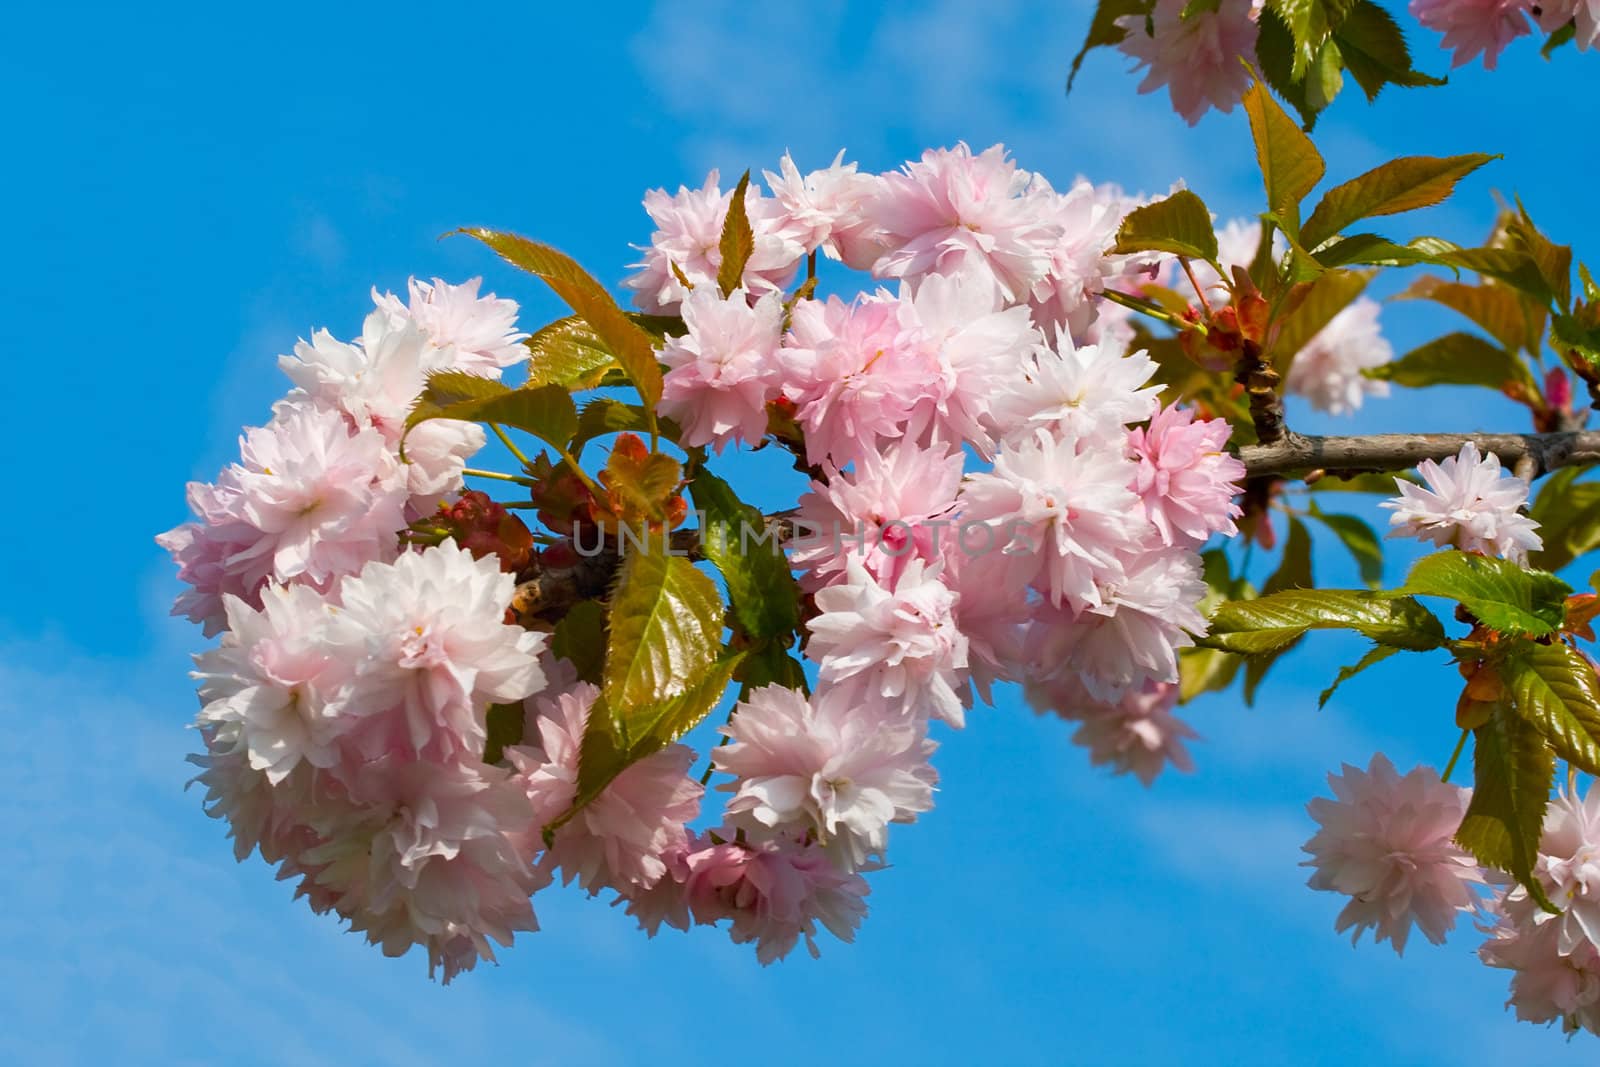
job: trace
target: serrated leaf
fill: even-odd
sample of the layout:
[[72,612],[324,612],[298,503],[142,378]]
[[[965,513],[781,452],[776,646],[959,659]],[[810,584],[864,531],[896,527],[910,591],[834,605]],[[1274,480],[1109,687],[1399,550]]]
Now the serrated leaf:
[[1529,561],[1531,565],[1547,571],[1559,570],[1582,554],[1600,547],[1600,482],[1575,482],[1583,469],[1569,466],[1560,470],[1543,482],[1529,512],[1529,517],[1538,523],[1543,547],[1530,553]]
[[1121,223],[1113,250],[1119,253],[1161,251],[1188,258],[1201,259],[1216,265],[1218,248],[1209,210],[1197,195],[1187,190],[1180,190],[1164,198],[1138,208],[1128,214]]
[[1065,91],[1069,94],[1084,60],[1089,52],[1098,47],[1113,46],[1121,42],[1126,35],[1126,31],[1115,23],[1118,18],[1131,15],[1148,15],[1153,5],[1151,0],[1101,0],[1098,4],[1083,43],[1072,60]]
[[1360,219],[1401,213],[1437,204],[1449,196],[1460,179],[1496,157],[1479,153],[1442,158],[1417,156],[1393,160],[1329,190],[1322,198],[1303,227],[1301,241],[1312,250]]
[[1473,271],[1486,277],[1494,278],[1531,297],[1541,304],[1548,304],[1554,297],[1538,264],[1525,251],[1508,248],[1460,248],[1440,239],[1431,238],[1425,246],[1421,239],[1411,242],[1412,246],[1428,252],[1430,262],[1445,266]]
[[560,449],[565,449],[577,424],[577,414],[570,395],[564,387],[555,385],[513,389],[493,380],[461,372],[448,371],[432,373],[406,421],[406,433],[421,423],[435,419],[448,419],[494,423],[519,429],[532,434]]
[[1452,309],[1483,329],[1510,352],[1526,347],[1530,352],[1537,351],[1537,338],[1542,332],[1542,314],[1538,325],[1529,322],[1524,303],[1513,291],[1497,284],[1474,284],[1452,281],[1425,274],[1391,300],[1426,299]]
[[1262,75],[1270,87],[1301,115],[1303,129],[1308,132],[1314,127],[1318,112],[1308,101],[1304,80],[1294,76],[1295,46],[1292,33],[1283,19],[1271,6],[1262,8],[1259,14],[1256,52]]
[[648,451],[637,436],[628,434],[618,438],[612,449],[600,480],[608,492],[610,506],[623,518],[642,519],[652,525],[666,522],[682,479],[682,466],[676,458],[665,453]]
[[1446,79],[1423,74],[1413,69],[1410,52],[1401,29],[1389,12],[1370,0],[1357,0],[1334,33],[1334,39],[1339,43],[1345,67],[1361,87],[1370,102],[1375,100],[1386,83],[1405,87],[1436,86],[1446,84]]
[[1374,645],[1354,664],[1341,668],[1333,682],[1319,695],[1318,708],[1324,708],[1339,686],[1357,674],[1401,651],[1393,646]]
[[1271,574],[1262,586],[1262,594],[1267,595],[1293,589],[1308,589],[1314,585],[1311,555],[1311,539],[1305,526],[1298,518],[1290,517],[1288,523],[1288,531],[1279,567]]
[[717,278],[719,287],[725,299],[742,285],[743,273],[754,247],[753,232],[746,209],[746,194],[748,189],[750,173],[746,170],[734,189],[726,215],[719,242],[720,260]]
[[1331,32],[1329,6],[1321,0],[1269,0],[1268,6],[1280,15],[1291,34],[1294,44],[1292,76],[1298,82],[1305,77]]
[[1578,651],[1562,643],[1541,644],[1524,640],[1518,642],[1505,653],[1499,669],[1508,696],[1519,715],[1537,727],[1559,755],[1588,774],[1600,774],[1600,688],[1597,684],[1594,666]]
[[1286,228],[1291,235],[1298,233],[1299,205],[1321,179],[1326,170],[1324,160],[1309,138],[1272,98],[1264,84],[1255,80],[1244,95],[1243,102],[1249,120],[1270,211],[1287,224]]
[[1179,703],[1186,703],[1207,692],[1224,690],[1231,683],[1245,661],[1245,657],[1213,648],[1184,648],[1179,655]]
[[1454,839],[1482,863],[1506,871],[1516,878],[1544,906],[1554,911],[1533,872],[1541,838],[1545,811],[1554,774],[1553,753],[1538,729],[1503,703],[1484,725],[1475,730],[1475,784],[1467,812]]
[[1283,656],[1295,649],[1304,640],[1303,636],[1282,647],[1266,653],[1244,657],[1244,682],[1242,688],[1242,696],[1247,707],[1254,707],[1257,691],[1271,668]]
[[1570,309],[1572,252],[1569,246],[1557,245],[1540,232],[1519,200],[1516,211],[1506,218],[1504,228],[1513,248],[1525,252],[1536,265],[1542,278],[1558,306],[1564,310]]
[[1283,316],[1271,343],[1270,354],[1281,375],[1287,376],[1295,355],[1341,311],[1352,303],[1364,291],[1375,272],[1363,271],[1333,270],[1321,275],[1311,282],[1304,298],[1292,312]]
[[1414,596],[1437,596],[1455,600],[1490,628],[1502,633],[1538,636],[1553,634],[1561,627],[1565,613],[1565,598],[1573,590],[1554,574],[1525,568],[1513,562],[1450,549],[1425,556],[1415,565],[1397,593]]
[[1443,336],[1416,348],[1399,359],[1367,370],[1366,376],[1411,388],[1421,388],[1440,384],[1482,386],[1499,391],[1511,383],[1532,383],[1531,377],[1522,361],[1508,351],[1473,334],[1457,332]]
[[[1309,512],[1310,516],[1324,525],[1339,539],[1358,565],[1362,581],[1375,589],[1381,583],[1384,557],[1381,542],[1377,535],[1365,521],[1357,517],[1344,514],[1323,512],[1313,502]],[[1391,495],[1394,485],[1392,477],[1388,482]]]
[[571,449],[575,455],[580,454],[583,446],[596,438],[622,432],[643,432],[649,428],[642,406],[626,403],[607,397],[600,397],[586,403],[579,413],[577,424],[571,442]]
[[569,316],[551,323],[538,331],[523,344],[529,349],[529,385],[559,384],[572,392],[598,387],[607,371],[620,366],[615,357],[585,320],[577,316]]
[[1410,598],[1359,590],[1289,590],[1258,599],[1228,601],[1218,606],[1211,615],[1209,635],[1197,639],[1197,645],[1236,653],[1255,654],[1280,649],[1311,629],[1352,629],[1380,643],[1421,652],[1439,647],[1446,639],[1443,627],[1432,613]]
[[570,662],[581,680],[597,685],[601,682],[606,655],[607,639],[607,619],[604,607],[599,601],[585,600],[577,603],[557,622],[551,640],[551,649],[554,655]]
[[1397,267],[1436,262],[1431,254],[1410,245],[1397,244],[1376,234],[1362,233],[1334,239],[1324,244],[1314,257],[1322,265],[1328,268],[1359,265]]
[[708,670],[720,650],[724,608],[715,583],[685,558],[667,554],[663,537],[649,539],[648,551],[635,551],[625,556],[611,600],[608,650],[602,677],[602,691],[625,748],[641,736],[630,731],[635,717],[679,693]]
[[799,589],[783,551],[758,510],[743,503],[725,482],[701,467],[693,478],[689,488],[695,505],[702,515],[701,552],[715,565],[725,580],[734,617],[749,636],[760,639],[775,638],[794,632],[799,624]]
[[464,228],[458,231],[486,244],[508,262],[541,278],[582,318],[588,322],[597,336],[614,355],[624,369],[649,410],[653,412],[661,398],[662,376],[651,335],[625,313],[606,290],[571,258],[552,248],[517,235],[480,228]]

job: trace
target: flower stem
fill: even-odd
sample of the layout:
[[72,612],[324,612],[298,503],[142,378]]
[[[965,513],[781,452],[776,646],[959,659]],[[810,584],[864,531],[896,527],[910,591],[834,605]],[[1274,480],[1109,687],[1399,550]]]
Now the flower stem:
[[530,468],[530,462],[499,424],[492,422],[488,424],[505,446],[525,469]]
[[470,468],[464,468],[462,472],[464,476],[483,478],[505,481],[531,487],[537,483],[531,479],[499,472]]
[[1463,729],[1453,752],[1440,779],[1444,782],[1448,782],[1457,762],[1463,751],[1466,740],[1471,730]]

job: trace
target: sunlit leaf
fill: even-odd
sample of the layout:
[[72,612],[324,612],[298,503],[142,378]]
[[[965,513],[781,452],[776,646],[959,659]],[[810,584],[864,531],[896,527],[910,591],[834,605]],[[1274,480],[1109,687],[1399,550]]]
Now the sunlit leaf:
[[1413,596],[1437,596],[1455,600],[1490,628],[1504,633],[1537,636],[1553,634],[1561,628],[1565,613],[1565,599],[1572,591],[1569,585],[1551,573],[1529,569],[1509,561],[1449,549],[1424,556],[1413,568],[1398,593]]
[[1322,198],[1301,231],[1302,242],[1312,250],[1353,223],[1365,218],[1396,214],[1437,204],[1449,196],[1460,179],[1496,157],[1484,154],[1473,154],[1442,158],[1418,156],[1393,160],[1329,190]]

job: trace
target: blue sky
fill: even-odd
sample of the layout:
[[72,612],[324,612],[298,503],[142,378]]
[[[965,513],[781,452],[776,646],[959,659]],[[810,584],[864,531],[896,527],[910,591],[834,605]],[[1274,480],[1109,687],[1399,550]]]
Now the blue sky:
[[[0,529],[0,814],[7,874],[0,919],[0,1061],[18,1063],[418,1063],[509,1055],[530,1063],[675,1061],[716,1051],[759,1062],[1267,1062],[1592,1060],[1592,1048],[1513,1021],[1502,1009],[1505,978],[1476,964],[1471,936],[1394,955],[1332,934],[1339,901],[1304,889],[1299,847],[1312,830],[1302,807],[1341,761],[1443,762],[1454,740],[1447,664],[1394,661],[1353,682],[1320,714],[1314,696],[1356,648],[1331,637],[1285,659],[1251,710],[1232,694],[1193,705],[1199,773],[1161,778],[1153,790],[1090,769],[1062,722],[1040,719],[1009,697],[943,741],[939,809],[895,835],[892,869],[877,875],[859,942],[767,968],[711,930],[644,941],[618,911],[558,890],[537,898],[544,931],[447,989],[426,982],[422,960],[390,961],[303,907],[255,860],[240,866],[184,781],[195,697],[185,672],[199,632],[165,614],[177,585],[152,535],[183,520],[182,483],[212,475],[283,388],[273,358],[315,327],[355,334],[371,287],[400,288],[408,275],[484,276],[535,325],[558,310],[549,296],[468,241],[435,238],[462,223],[512,228],[563,247],[613,283],[648,232],[642,190],[772,165],[785,147],[813,167],[844,146],[869,169],[887,169],[930,145],[1007,143],[1023,165],[1063,184],[1079,173],[1155,193],[1181,176],[1225,217],[1258,208],[1244,116],[1214,116],[1190,131],[1157,99],[1135,96],[1120,56],[1096,53],[1069,100],[1061,84],[1088,17],[1082,3],[987,2],[910,5],[507,5],[499,12],[392,2],[362,15],[335,5],[276,4],[264,9],[36,5],[11,13],[0,62],[9,161],[1,171],[13,326],[0,342],[11,402],[13,515]],[[1461,241],[1480,237],[1492,214],[1489,190],[1516,191],[1546,230],[1591,250],[1600,233],[1569,161],[1566,102],[1587,99],[1600,59],[1568,52],[1548,64],[1522,41],[1493,76],[1459,71],[1447,90],[1396,92],[1369,110],[1352,88],[1327,115],[1318,138],[1340,178],[1400,153],[1505,152],[1427,225]],[[1453,393],[1420,407],[1401,395],[1346,428],[1517,428],[1513,411]],[[1414,304],[1385,312],[1397,350],[1423,339],[1430,318]],[[1338,549],[1317,556],[1325,582],[1355,582]],[[1442,71],[1445,58],[1418,34],[1424,69]]]

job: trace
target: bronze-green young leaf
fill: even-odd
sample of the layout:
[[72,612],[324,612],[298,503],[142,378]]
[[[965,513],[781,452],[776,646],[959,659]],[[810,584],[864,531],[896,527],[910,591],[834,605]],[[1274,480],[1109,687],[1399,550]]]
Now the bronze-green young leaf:
[[501,424],[523,430],[561,449],[565,448],[577,424],[577,415],[570,395],[564,387],[556,385],[514,389],[494,380],[460,372],[435,372],[428,377],[424,390],[407,418],[406,433],[422,422],[440,418]]
[[749,183],[748,169],[741,177],[732,194],[719,243],[720,261],[718,269],[718,284],[725,298],[741,287],[743,273],[754,247],[753,231],[747,215],[745,198]]
[[480,228],[465,228],[459,231],[485,243],[508,262],[541,278],[582,318],[588,322],[596,335],[613,354],[626,372],[648,409],[653,412],[661,397],[662,377],[651,335],[621,309],[606,289],[568,256],[550,247],[517,235]]
[[1547,909],[1554,911],[1533,872],[1541,840],[1544,816],[1554,773],[1554,755],[1538,729],[1504,703],[1496,708],[1487,723],[1473,731],[1475,740],[1475,783],[1469,807],[1454,839],[1482,863],[1509,872]]
[[1423,652],[1441,646],[1446,636],[1438,619],[1413,599],[1363,590],[1287,590],[1259,599],[1228,601],[1218,606],[1211,615],[1210,633],[1196,642],[1202,646],[1236,653],[1255,654],[1280,649],[1312,629],[1352,629],[1382,644]]
[[1455,600],[1491,629],[1504,633],[1537,636],[1551,635],[1560,629],[1565,617],[1565,599],[1573,590],[1556,575],[1525,568],[1513,562],[1452,550],[1426,555],[1415,565],[1398,593],[1415,596],[1437,596]]
[[1216,265],[1218,248],[1209,210],[1197,195],[1187,190],[1179,190],[1171,195],[1134,210],[1122,220],[1113,250],[1119,253],[1162,251],[1188,258],[1201,259]]
[[684,691],[694,680],[702,677],[720,652],[723,626],[723,605],[715,583],[685,558],[669,554],[661,536],[651,536],[648,551],[630,553],[624,560],[611,600],[609,644],[602,680],[602,690],[624,746],[637,739],[627,730],[634,717]]
[[574,392],[598,387],[608,371],[621,368],[615,356],[598,336],[587,321],[577,316],[568,316],[551,323],[538,331],[524,343],[529,351],[529,385],[555,384]]
[[1577,482],[1577,477],[1584,471],[1577,467],[1568,467],[1558,471],[1543,482],[1529,512],[1530,518],[1539,523],[1539,533],[1543,543],[1542,548],[1529,554],[1530,565],[1549,571],[1559,570],[1581,555],[1600,547],[1600,482]]
[[1331,270],[1317,277],[1293,311],[1283,317],[1272,341],[1270,351],[1280,375],[1287,375],[1297,353],[1341,311],[1352,303],[1364,291],[1376,271]]
[[743,503],[723,480],[701,467],[689,485],[695,507],[702,514],[701,551],[721,572],[728,590],[732,612],[740,627],[752,638],[775,638],[792,633],[798,626],[800,592],[775,533],[758,510]]
[[1508,351],[1473,334],[1458,332],[1443,336],[1414,349],[1399,359],[1366,371],[1369,377],[1412,388],[1444,384],[1482,386],[1499,391],[1510,385],[1520,384],[1534,387],[1532,376],[1520,359]]
[[1505,652],[1499,668],[1508,697],[1519,715],[1537,727],[1559,756],[1590,775],[1600,774],[1600,700],[1594,667],[1581,652],[1559,642],[1543,644],[1521,639]]
[[1406,212],[1439,203],[1451,195],[1458,180],[1498,156],[1476,153],[1444,158],[1417,156],[1393,160],[1329,190],[1314,209],[1301,232],[1302,242],[1311,250],[1360,219]]
[[1324,160],[1309,138],[1283,110],[1260,81],[1255,81],[1244,95],[1243,102],[1250,124],[1267,197],[1269,211],[1280,219],[1291,234],[1298,233],[1299,205],[1321,179],[1326,170]]
[[1514,352],[1521,348],[1536,353],[1543,331],[1543,314],[1536,308],[1530,309],[1528,303],[1512,290],[1499,284],[1485,283],[1474,284],[1448,280],[1432,275],[1424,275],[1392,299],[1398,300],[1415,299],[1429,300],[1456,311],[1484,330],[1507,350]]

